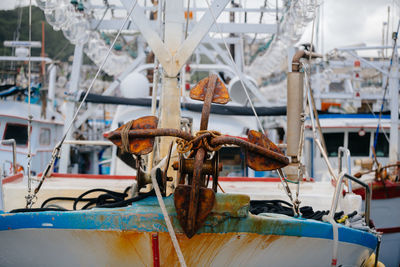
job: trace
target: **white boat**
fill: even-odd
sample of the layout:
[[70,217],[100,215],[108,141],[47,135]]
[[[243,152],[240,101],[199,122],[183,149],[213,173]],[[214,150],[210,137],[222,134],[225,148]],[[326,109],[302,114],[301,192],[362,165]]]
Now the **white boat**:
[[[14,174],[13,164],[22,171],[27,171],[28,159],[27,160],[28,150],[28,110],[29,108],[27,103],[18,101],[2,100],[0,103],[0,136],[4,137],[0,143],[0,162],[2,162],[2,177]],[[48,109],[45,118],[41,114],[41,106],[32,104],[30,108],[33,117],[32,121],[31,140],[32,167],[31,170],[35,173],[39,173],[44,169],[51,157],[53,148],[61,135],[64,123],[61,115]],[[16,154],[15,162],[13,162],[13,153]],[[11,139],[15,141],[4,142]],[[15,174],[19,171],[15,170]]]
[[[341,164],[346,166],[351,174],[370,185],[372,194],[371,206],[373,211],[371,217],[377,230],[383,233],[379,259],[388,266],[398,266],[400,262],[400,218],[400,213],[395,203],[399,203],[400,199],[399,191],[400,185],[398,169],[399,147],[399,126],[398,122],[399,110],[398,77],[397,60],[377,60],[373,58],[368,59],[358,55],[363,51],[376,51],[380,47],[354,46],[337,49],[329,60],[329,64],[323,62],[313,78],[317,107],[323,109],[327,114],[320,114],[320,123],[327,148],[329,161],[333,168],[338,169]],[[305,145],[307,158],[305,159],[308,173],[317,180],[329,180],[325,171],[324,161],[311,137],[311,125],[308,120],[306,128],[308,138]],[[348,159],[341,163],[337,159],[340,153],[339,146],[349,149]],[[364,197],[364,190],[353,183],[351,191]],[[395,39],[391,48],[392,58],[396,58],[397,42]],[[341,114],[347,110],[354,114]],[[386,74],[390,72],[390,79]]]
[[[165,1],[165,25],[162,32],[166,36],[165,43],[149,25],[149,21],[143,16],[142,7],[135,1],[121,0],[124,7],[146,41],[163,67],[160,121],[155,116],[137,117],[115,130],[105,134],[119,149],[135,156],[137,172],[137,183],[128,199],[128,191],[116,193],[104,190],[105,194],[89,199],[84,194],[73,196],[69,200],[86,203],[81,210],[67,210],[49,202],[41,208],[31,208],[44,188],[51,189],[51,182],[62,185],[61,177],[51,178],[51,171],[62,144],[57,146],[33,193],[27,196],[26,208],[0,213],[0,265],[17,266],[25,265],[48,266],[134,265],[143,266],[177,265],[186,266],[240,266],[245,264],[249,266],[364,266],[377,246],[379,236],[369,225],[369,206],[366,207],[365,217],[360,216],[361,228],[338,223],[334,218],[341,192],[343,178],[350,178],[343,174],[339,175],[332,199],[332,207],[322,221],[273,213],[250,213],[251,204],[249,195],[217,192],[219,172],[218,150],[223,146],[237,145],[246,151],[246,163],[252,168],[259,171],[280,169],[289,163],[288,158],[262,133],[248,130],[248,139],[223,135],[208,128],[211,103],[226,104],[229,100],[229,95],[222,81],[214,74],[200,81],[190,92],[191,98],[204,102],[199,131],[195,134],[181,129],[180,98],[177,75],[199,42],[214,24],[218,27],[216,20],[229,1],[215,0],[187,37],[183,38],[184,12],[183,1],[175,0]],[[178,137],[177,154],[172,147],[175,140],[170,137]],[[146,193],[141,191],[143,187],[154,188]],[[67,114],[72,120],[65,123],[73,123],[75,116]],[[144,165],[142,160],[147,154],[149,159]],[[171,175],[173,166],[179,171]],[[89,175],[82,175],[83,179],[89,180]],[[11,180],[8,184],[8,190],[13,186]],[[175,156],[179,156],[177,163],[173,162]]]
[[[15,56],[4,56],[0,57],[0,62],[22,62],[29,61],[29,66],[34,63],[49,64],[48,73],[35,73],[28,71],[28,77],[25,77],[24,68],[24,64],[21,65],[19,72],[13,79],[14,86],[0,92],[0,134],[1,138],[0,143],[0,177],[23,173],[27,174],[28,170],[28,165],[30,165],[30,171],[34,174],[41,172],[45,167],[50,159],[52,154],[53,148],[61,137],[64,125],[64,120],[60,113],[55,110],[55,95],[56,67],[53,61],[46,57],[29,56],[29,47],[41,48],[41,42],[19,41],[5,41],[4,45],[15,49]],[[48,88],[46,88],[46,94],[47,98],[42,99],[40,94],[44,95],[42,83],[37,83],[40,77],[44,79],[45,74],[48,76]],[[30,124],[30,145],[28,141],[29,137],[28,130]],[[32,103],[27,103],[29,98]]]
[[[323,131],[328,152],[328,158],[333,167],[337,169],[340,164],[347,165],[353,175],[360,172],[364,172],[368,173],[360,177],[360,180],[370,185],[372,193],[371,208],[373,211],[371,217],[377,230],[383,233],[379,259],[388,266],[395,266],[400,264],[399,252],[400,246],[400,213],[395,204],[400,202],[400,182],[397,180],[392,180],[380,177],[382,174],[376,176],[374,171],[377,167],[374,162],[374,156],[371,149],[374,145],[374,140],[379,119],[375,116],[371,114],[325,114],[320,116],[321,127]],[[375,152],[377,160],[382,167],[390,164],[389,157],[389,142],[384,135],[384,132],[388,133],[390,129],[390,115],[382,115],[380,122],[380,131],[378,135],[376,150]],[[324,171],[324,163],[322,157],[313,141],[309,138],[306,145],[310,153],[304,153],[310,157],[306,161],[308,163],[308,171],[314,179],[328,181],[330,180]],[[351,157],[341,163],[338,161],[339,149],[340,146],[350,149]],[[352,183],[352,192],[365,198],[364,189]],[[379,172],[386,170],[380,169]]]

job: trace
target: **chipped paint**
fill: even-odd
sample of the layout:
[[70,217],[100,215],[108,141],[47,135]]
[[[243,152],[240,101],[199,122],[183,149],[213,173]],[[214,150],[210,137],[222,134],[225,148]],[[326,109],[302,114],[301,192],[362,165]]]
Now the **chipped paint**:
[[[15,260],[17,266],[24,266],[26,262],[19,262],[17,252],[24,248],[32,255],[32,261],[39,264],[42,259],[38,255],[51,251],[57,254],[63,254],[70,265],[91,266],[111,266],[122,265],[151,266],[153,261],[151,236],[155,233],[159,234],[160,266],[177,266],[178,262],[156,197],[148,197],[128,207],[115,209],[95,209],[83,211],[0,214],[0,265],[8,265],[5,259]],[[164,198],[166,206],[186,260],[189,266],[220,266],[235,265],[264,266],[266,262],[271,262],[271,266],[286,266],[276,260],[283,257],[309,255],[316,251],[325,255],[322,260],[331,256],[332,227],[329,223],[281,216],[259,216],[248,213],[249,197],[241,195],[216,194],[216,204],[205,224],[191,240],[187,238],[179,225],[172,197]],[[349,254],[349,265],[356,265],[367,257],[376,245],[376,237],[371,234],[339,225],[340,255]],[[71,264],[68,258],[77,257]],[[47,225],[50,221],[53,226]]]
[[[0,232],[1,243],[0,248],[1,254],[8,257],[0,257],[0,265],[28,266],[152,266],[153,261],[152,248],[152,235],[156,232],[147,232],[112,230],[82,230],[60,229],[56,231],[52,229],[22,229],[18,230]],[[264,235],[253,233],[206,233],[198,234],[189,239],[182,233],[178,233],[177,237],[184,257],[188,266],[278,266],[282,267],[293,266],[320,266],[330,260],[331,246],[331,240],[290,236]],[[339,264],[344,264],[348,266],[360,266],[361,262],[367,259],[371,250],[361,246],[341,242],[339,249]],[[168,233],[160,232],[159,239],[160,266],[180,266]],[[311,259],[302,255],[313,255],[313,259]],[[21,257],[21,251],[24,251],[24,257]]]

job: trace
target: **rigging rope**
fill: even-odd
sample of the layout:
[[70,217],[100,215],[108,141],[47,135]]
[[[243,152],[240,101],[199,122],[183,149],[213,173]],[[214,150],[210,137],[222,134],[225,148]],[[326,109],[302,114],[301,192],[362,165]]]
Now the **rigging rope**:
[[399,20],[396,33],[394,36],[394,42],[392,50],[392,54],[388,71],[388,76],[387,78],[383,96],[382,101],[381,107],[379,115],[378,123],[376,131],[374,140],[374,144],[373,146],[376,151],[377,140],[378,142],[378,136],[380,128],[381,119],[384,106],[385,100],[386,95],[389,82],[390,75],[391,69],[392,71],[393,60],[395,56],[396,52],[397,39],[400,25],[400,20]]
[[73,117],[71,121],[60,142],[56,146],[53,150],[52,158],[51,158],[49,163],[46,167],[45,171],[43,172],[39,183],[34,192],[33,196],[27,198],[27,207],[32,207],[33,203],[34,205],[33,199],[35,199],[37,194],[39,191],[46,177],[50,172],[54,163],[56,158],[58,158],[61,150],[61,147],[66,138],[67,134],[71,129],[75,120],[76,120],[78,114],[90,92],[95,82],[106,62],[110,53],[131,15],[137,3],[137,0],[135,0],[123,23],[119,29],[118,32],[109,48],[99,68],[91,82],[88,88]]
[[160,177],[161,179],[161,169],[157,167],[155,175],[154,173],[151,174],[151,178],[154,189],[156,193],[157,198],[165,220],[169,234],[171,238],[172,242],[180,263],[182,267],[186,267],[187,266],[182,252],[178,241],[172,224],[169,215],[162,197],[160,189],[157,180],[156,176]]
[[123,126],[123,127],[121,131],[121,139],[122,145],[121,143],[122,152],[126,152],[130,153],[129,133],[130,128],[131,129],[133,123],[133,119]]
[[239,78],[239,80],[243,88],[252,110],[255,116],[260,129],[264,135],[265,131],[263,126],[258,116],[253,103],[243,81],[243,75],[239,70],[237,65],[233,58],[228,45],[220,27],[217,22],[216,16],[212,10],[210,5],[209,0],[206,0],[207,5],[210,12],[213,18],[215,26],[216,26],[217,30],[220,35],[222,40],[223,40],[225,48],[226,49],[228,54],[231,61],[232,66],[234,67],[234,71],[235,73]]
[[[213,17],[215,26],[216,26],[217,30],[220,35],[228,54],[232,64],[234,68],[235,74],[237,75],[246,95],[248,101],[255,116],[260,129],[263,134],[266,135],[264,128],[258,116],[253,103],[250,97],[247,89],[243,81],[243,76],[240,72],[237,65],[234,60],[227,43],[219,26],[216,19],[215,15],[211,9],[211,8],[210,4],[208,0],[206,0],[207,5],[209,10]],[[293,205],[293,209],[296,214],[298,214],[298,204],[295,200],[294,202],[287,180],[288,181],[282,169],[277,169],[277,172],[285,189],[285,191],[291,201],[292,201]]]
[[[375,114],[370,105],[367,101],[366,104],[370,112],[375,119],[379,119],[378,118]],[[382,131],[388,143],[390,142],[389,136],[387,134],[384,128],[382,128]]]

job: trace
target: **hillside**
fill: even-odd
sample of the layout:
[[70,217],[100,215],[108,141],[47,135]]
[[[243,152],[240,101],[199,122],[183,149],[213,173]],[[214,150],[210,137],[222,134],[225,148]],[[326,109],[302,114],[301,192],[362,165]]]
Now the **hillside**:
[[[73,54],[74,46],[66,39],[61,31],[54,31],[52,27],[46,22],[45,23],[45,53],[51,58],[63,61],[67,61],[69,56]],[[8,47],[4,47],[3,42],[6,40],[13,40],[16,34],[17,30],[19,13],[21,12],[21,8],[16,8],[18,9],[0,11],[0,55],[11,55],[12,49]],[[41,26],[42,21],[45,21],[45,17],[43,11],[38,8],[39,7],[32,6],[32,41],[41,41],[42,37]],[[29,34],[29,7],[22,7],[22,17],[20,31],[19,30],[20,35],[19,40],[24,41],[28,40]],[[32,50],[32,55],[36,56],[40,56],[40,49],[36,48]]]

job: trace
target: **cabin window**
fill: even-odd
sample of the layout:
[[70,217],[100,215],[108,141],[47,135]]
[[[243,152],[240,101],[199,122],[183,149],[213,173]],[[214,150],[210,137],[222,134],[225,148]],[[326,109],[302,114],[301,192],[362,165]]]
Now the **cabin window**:
[[220,176],[244,176],[245,168],[244,161],[242,160],[244,156],[240,147],[223,147],[220,151],[220,159],[219,159],[222,164],[223,168],[221,172],[220,171]]
[[50,145],[51,136],[50,129],[48,128],[42,128],[40,129],[39,140],[39,144],[42,145]]
[[[385,133],[378,133],[378,136],[376,148],[376,156],[379,157],[388,157],[389,155],[389,143],[384,134]],[[390,136],[388,132],[387,135],[389,139],[390,137]],[[374,137],[375,139],[375,134]]]
[[348,149],[350,150],[351,156],[363,156],[367,157],[369,156],[370,146],[370,137],[371,133],[369,132],[365,133],[364,135],[360,136],[358,132],[351,132],[350,134],[349,132],[348,143]]
[[328,156],[329,157],[334,157],[338,156],[338,149],[339,147],[344,145],[344,133],[342,132],[340,133],[325,133],[323,134],[327,150]]
[[342,82],[331,82],[329,85],[329,92],[343,92],[345,90],[344,81],[340,81]]
[[5,129],[5,131],[3,139],[15,139],[17,145],[27,145],[28,140],[27,125],[21,124],[11,123],[7,123]]

